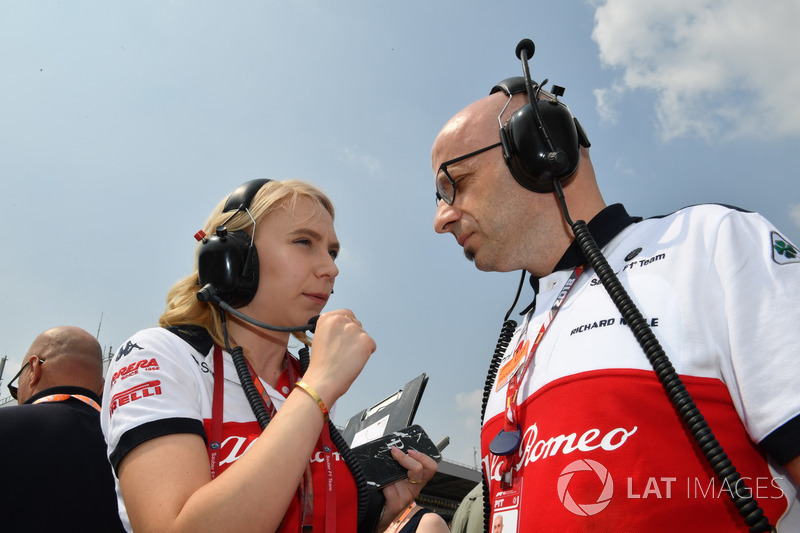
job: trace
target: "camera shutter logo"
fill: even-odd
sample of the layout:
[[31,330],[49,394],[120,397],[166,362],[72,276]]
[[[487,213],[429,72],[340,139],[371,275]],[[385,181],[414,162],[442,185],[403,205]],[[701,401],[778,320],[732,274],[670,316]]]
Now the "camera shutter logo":
[[[603,465],[595,461],[588,459],[573,461],[562,472],[558,480],[557,487],[559,499],[568,511],[580,516],[590,516],[595,515],[602,511],[610,502],[613,495],[613,481],[611,475]],[[575,502],[568,490],[568,486],[573,476],[577,472],[590,472],[594,472],[602,484],[602,489],[595,502],[587,503],[581,503]]]

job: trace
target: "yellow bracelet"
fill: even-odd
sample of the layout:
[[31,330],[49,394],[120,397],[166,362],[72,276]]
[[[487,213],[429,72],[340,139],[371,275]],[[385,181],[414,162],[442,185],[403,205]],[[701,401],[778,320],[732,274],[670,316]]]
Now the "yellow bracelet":
[[329,412],[325,404],[322,399],[313,388],[311,388],[308,384],[301,380],[295,383],[295,387],[298,387],[304,391],[317,403],[321,410],[323,414],[324,420],[326,423],[329,419]]

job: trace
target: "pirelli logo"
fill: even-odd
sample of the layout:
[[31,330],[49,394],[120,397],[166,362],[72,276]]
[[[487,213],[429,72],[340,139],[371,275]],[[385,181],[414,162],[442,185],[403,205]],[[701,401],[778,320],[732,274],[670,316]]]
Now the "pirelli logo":
[[118,407],[141,399],[146,397],[159,395],[162,393],[160,380],[153,380],[141,384],[116,394],[112,397],[109,408],[110,415],[112,415]]

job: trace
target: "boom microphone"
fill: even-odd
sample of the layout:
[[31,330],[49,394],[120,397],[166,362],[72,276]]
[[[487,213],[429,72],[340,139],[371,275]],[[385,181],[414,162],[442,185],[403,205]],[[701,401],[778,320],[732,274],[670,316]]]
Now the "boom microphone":
[[534,55],[535,50],[535,46],[532,40],[527,38],[520,41],[516,48],[516,55],[521,61],[522,59],[521,53],[524,51],[527,53],[526,59],[528,59]]
[[546,156],[546,162],[548,169],[556,176],[560,175],[569,165],[569,158],[565,152],[556,148],[545,125],[538,107],[537,102],[538,98],[537,93],[534,89],[528,62],[535,52],[535,46],[532,40],[526,38],[520,41],[516,48],[516,56],[521,60],[526,88],[534,119],[541,138],[549,152]]
[[197,291],[197,299],[202,302],[210,302],[218,306],[225,311],[249,323],[259,327],[273,331],[282,332],[293,332],[308,331],[313,334],[319,316],[313,316],[305,326],[285,327],[272,325],[261,322],[240,312],[221,299],[218,295],[215,287],[210,282]]

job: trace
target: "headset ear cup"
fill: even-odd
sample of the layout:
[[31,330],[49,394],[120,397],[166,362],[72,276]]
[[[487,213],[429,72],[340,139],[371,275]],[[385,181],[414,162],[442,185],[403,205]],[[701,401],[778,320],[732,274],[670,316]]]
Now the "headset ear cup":
[[579,137],[574,119],[568,109],[560,102],[541,100],[536,104],[543,123],[556,150],[556,156],[552,157],[542,134],[539,130],[534,112],[529,103],[522,107],[509,118],[501,131],[501,137],[505,137],[506,162],[513,176],[523,187],[534,192],[545,193],[554,191],[553,179],[558,178],[565,184],[574,174],[579,162]]
[[259,268],[257,249],[251,243],[251,236],[243,231],[228,232],[223,228],[218,228],[216,234],[207,239],[200,247],[198,254],[198,280],[201,287],[211,283],[217,291],[218,296],[234,308],[242,307],[250,302],[255,295],[258,284]]
[[528,189],[537,192],[544,192],[540,183],[540,177],[546,170],[545,159],[547,151],[542,142],[530,104],[526,104],[512,115],[504,125],[503,131],[508,147],[506,161],[513,177],[519,184]]
[[545,100],[538,103],[540,112],[554,144],[558,151],[563,153],[566,158],[563,167],[556,171],[552,177],[556,177],[565,181],[571,177],[577,169],[580,158],[580,140],[575,120],[568,108],[560,102]]
[[[213,286],[219,298],[235,308],[248,304],[254,297],[258,286],[259,276],[258,254],[251,235],[241,230],[228,232],[224,225],[218,227],[212,237],[203,240],[198,251],[197,260],[198,283],[203,288],[209,284]],[[231,193],[223,206],[222,213],[234,212],[226,221],[241,212],[245,212],[253,218],[248,210],[254,198],[264,185],[273,180],[267,179],[255,179],[244,183]],[[253,231],[255,231],[255,220],[253,220]]]

